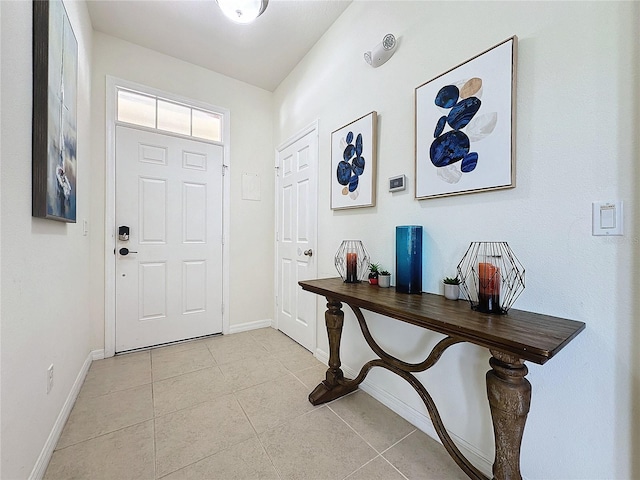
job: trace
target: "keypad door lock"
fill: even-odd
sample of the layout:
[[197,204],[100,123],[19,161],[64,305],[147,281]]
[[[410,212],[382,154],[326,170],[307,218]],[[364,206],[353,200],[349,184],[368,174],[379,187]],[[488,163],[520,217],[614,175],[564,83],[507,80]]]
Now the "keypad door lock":
[[121,241],[128,241],[129,239],[130,232],[130,228],[127,226],[119,226],[118,231],[118,239]]

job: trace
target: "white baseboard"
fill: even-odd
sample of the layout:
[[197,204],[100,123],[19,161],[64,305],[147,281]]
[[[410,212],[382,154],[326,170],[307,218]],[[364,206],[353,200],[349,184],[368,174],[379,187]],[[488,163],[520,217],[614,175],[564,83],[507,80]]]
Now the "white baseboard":
[[271,319],[266,319],[262,320],[254,321],[240,324],[235,324],[230,326],[229,331],[230,334],[243,332],[266,327],[272,327],[273,323]]
[[105,359],[105,353],[104,349],[98,349],[100,350],[95,350],[91,352],[91,357],[93,361]]
[[104,358],[104,350],[94,350],[89,353],[82,366],[51,431],[29,477],[29,480],[41,480],[44,476],[45,472],[60,436],[73,407],[88,371],[93,360]]
[[[403,402],[402,400],[383,389],[379,385],[366,378],[358,387],[374,398],[433,439],[441,443],[436,431],[425,407],[425,411],[419,411]],[[492,465],[493,461],[488,459],[476,448],[458,436],[448,431],[449,434],[456,445],[465,457],[477,468],[490,478],[492,478]],[[341,368],[346,376],[350,378],[357,376],[359,372],[342,363]],[[317,348],[315,355],[316,358],[325,364],[328,364],[329,354]]]

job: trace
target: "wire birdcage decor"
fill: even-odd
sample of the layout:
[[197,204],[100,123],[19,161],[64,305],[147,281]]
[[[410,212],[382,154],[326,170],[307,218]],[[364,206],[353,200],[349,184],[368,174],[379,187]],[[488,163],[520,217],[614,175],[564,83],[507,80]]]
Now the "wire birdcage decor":
[[345,283],[357,283],[361,281],[368,275],[370,263],[370,257],[361,240],[343,240],[336,254],[334,260],[336,269]]
[[472,242],[467,251],[458,265],[457,269],[461,290],[471,305],[472,309],[483,313],[496,314],[506,314],[525,287],[525,270],[506,242]]

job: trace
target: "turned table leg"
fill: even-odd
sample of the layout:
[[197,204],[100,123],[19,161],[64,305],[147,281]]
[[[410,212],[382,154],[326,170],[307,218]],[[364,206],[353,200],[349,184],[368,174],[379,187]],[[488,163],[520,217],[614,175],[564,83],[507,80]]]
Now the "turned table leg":
[[327,371],[325,380],[316,387],[309,396],[309,401],[314,405],[322,404],[340,397],[357,389],[357,384],[352,384],[350,380],[344,378],[344,374],[340,368],[341,364],[340,357],[340,344],[342,331],[344,320],[344,313],[341,309],[342,303],[332,298],[327,297],[327,306],[328,310],[325,313],[325,321],[328,335],[329,345],[329,367]]
[[493,467],[493,478],[497,480],[521,480],[520,463],[520,452],[523,433],[531,399],[531,385],[525,377],[528,371],[522,360],[512,355],[497,351],[491,350],[492,357],[490,363],[492,370],[488,371],[486,376],[487,390],[494,430],[495,446],[495,459]]

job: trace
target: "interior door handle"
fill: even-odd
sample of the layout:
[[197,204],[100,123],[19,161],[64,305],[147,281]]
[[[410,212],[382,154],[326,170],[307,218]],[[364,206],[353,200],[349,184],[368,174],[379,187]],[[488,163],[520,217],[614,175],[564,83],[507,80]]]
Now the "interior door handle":
[[303,251],[304,255],[311,257],[313,254],[312,249],[307,249],[309,250]]
[[129,254],[130,253],[139,253],[135,251],[130,251],[128,248],[124,247],[122,248],[120,248],[119,251],[120,255],[125,256]]

